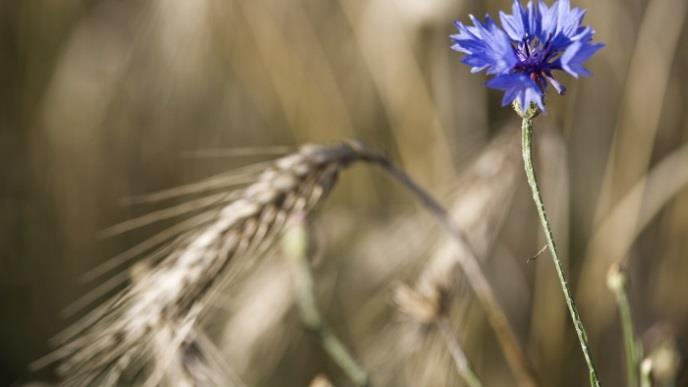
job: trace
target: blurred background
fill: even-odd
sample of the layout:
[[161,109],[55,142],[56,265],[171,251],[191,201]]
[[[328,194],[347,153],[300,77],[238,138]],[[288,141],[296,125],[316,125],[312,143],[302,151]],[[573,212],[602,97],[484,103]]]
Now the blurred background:
[[[99,239],[98,231],[155,208],[121,205],[122,198],[197,181],[205,177],[272,157],[264,147],[357,138],[398,162],[410,175],[452,209],[481,254],[482,266],[542,386],[581,386],[587,384],[587,374],[548,254],[530,260],[545,245],[522,173],[517,142],[520,124],[511,109],[500,107],[501,94],[484,89],[484,75],[472,75],[449,46],[454,20],[511,9],[508,0],[193,0],[116,0],[10,1],[0,1],[0,386],[56,381],[50,369],[30,373],[28,364],[50,350],[49,339],[77,317],[64,317],[60,311],[96,285],[79,280],[84,272],[157,231],[153,228],[111,239]],[[573,0],[574,5],[589,9],[585,20],[607,46],[587,64],[594,76],[579,80],[559,76],[569,89],[568,96],[547,95],[548,113],[537,120],[538,164],[548,205],[604,386],[624,386],[623,343],[615,298],[606,285],[607,270],[617,261],[625,265],[635,330],[648,356],[657,356],[656,386],[687,386],[688,346],[688,67],[688,3],[684,0]],[[376,169],[357,167],[344,173],[332,196],[314,216],[321,252],[313,265],[318,299],[323,315],[369,373],[375,386],[462,386],[441,335],[398,310],[400,284],[421,288],[439,272],[453,282],[449,321],[478,376],[486,386],[514,386],[514,379],[481,308],[453,268],[442,271],[441,233],[408,195]],[[259,266],[231,285],[225,303],[207,328],[233,371],[249,386],[308,386],[317,375],[324,375],[338,387],[352,384],[302,327],[293,304],[292,283],[286,261],[276,256],[263,258]],[[240,157],[226,157],[206,150],[253,149]]]

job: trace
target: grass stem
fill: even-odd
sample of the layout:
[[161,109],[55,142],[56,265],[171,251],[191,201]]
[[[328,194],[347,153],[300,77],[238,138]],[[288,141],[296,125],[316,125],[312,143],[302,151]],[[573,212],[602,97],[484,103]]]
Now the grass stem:
[[314,281],[308,258],[310,254],[311,244],[307,223],[305,216],[295,215],[291,224],[286,231],[283,241],[284,250],[293,266],[296,291],[296,301],[302,321],[306,328],[317,336],[324,350],[354,384],[359,387],[371,387],[367,373],[359,364],[346,347],[323,320],[320,314],[314,295]]
[[626,361],[627,383],[629,387],[638,387],[639,361],[641,350],[635,337],[631,309],[626,286],[626,274],[618,264],[614,264],[608,273],[607,284],[614,295],[616,300],[620,315],[624,341],[625,357]]

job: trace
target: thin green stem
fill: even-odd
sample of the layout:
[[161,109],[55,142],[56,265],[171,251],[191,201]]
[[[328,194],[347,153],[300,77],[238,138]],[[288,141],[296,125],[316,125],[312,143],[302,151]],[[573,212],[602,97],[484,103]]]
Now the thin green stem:
[[621,316],[622,328],[624,339],[624,344],[626,355],[627,380],[629,387],[637,387],[637,358],[638,351],[636,347],[636,342],[633,331],[633,326],[629,301],[625,291],[618,293],[617,296],[617,302]]
[[323,348],[331,358],[351,380],[357,387],[371,387],[367,372],[361,367],[346,347],[323,320],[320,314],[314,295],[314,280],[308,260],[311,244],[305,219],[294,219],[293,223],[287,230],[283,240],[284,249],[293,266],[296,290],[296,301],[304,326],[317,336]]
[[642,351],[635,337],[631,309],[626,286],[626,276],[624,272],[618,265],[614,265],[610,270],[608,275],[607,282],[609,288],[613,293],[616,300],[620,315],[624,340],[625,357],[626,361],[627,382],[629,387],[638,387],[639,363],[639,357]]
[[532,151],[533,145],[533,121],[532,116],[524,116],[522,123],[522,146],[524,166],[528,182],[532,192],[532,196],[539,216],[540,222],[544,230],[549,250],[553,260],[563,292],[570,315],[576,331],[585,360],[589,370],[591,385],[595,387],[599,387],[600,385],[596,370],[590,353],[587,335],[579,313],[568,284],[567,278],[562,266],[560,257],[558,253],[540,190],[533,163]]

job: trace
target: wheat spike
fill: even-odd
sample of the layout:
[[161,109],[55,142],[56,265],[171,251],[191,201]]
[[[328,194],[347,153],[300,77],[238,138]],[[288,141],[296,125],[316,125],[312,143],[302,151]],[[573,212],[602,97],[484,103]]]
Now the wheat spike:
[[[225,206],[205,210],[191,226],[163,234],[134,253],[126,255],[127,260],[149,248],[164,246],[150,255],[156,259],[148,262],[149,268],[138,272],[134,281],[120,293],[86,317],[61,338],[63,346],[34,365],[41,366],[58,361],[60,373],[65,375],[64,386],[116,385],[124,375],[145,374],[144,386],[176,383],[189,379],[188,385],[212,385],[211,372],[205,372],[207,383],[198,380],[198,375],[209,363],[204,355],[189,355],[200,348],[192,338],[198,335],[196,326],[232,263],[239,258],[259,255],[278,238],[291,214],[311,211],[317,203],[327,195],[335,183],[340,170],[361,157],[355,143],[343,143],[329,146],[305,145],[296,152],[278,159],[259,172],[252,183],[223,197],[211,196],[210,200],[200,200],[201,206],[220,203]],[[125,231],[185,212],[183,206],[173,210],[154,213],[114,229]],[[163,244],[171,238],[175,238],[169,248]],[[171,375],[172,369],[185,375]],[[173,365],[184,363],[185,369]],[[196,192],[192,187],[184,190]]]

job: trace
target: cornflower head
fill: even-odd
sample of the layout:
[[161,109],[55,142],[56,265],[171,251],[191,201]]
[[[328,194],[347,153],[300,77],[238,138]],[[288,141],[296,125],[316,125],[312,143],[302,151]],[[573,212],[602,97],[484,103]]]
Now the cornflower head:
[[490,16],[486,14],[484,23],[470,14],[472,26],[466,25],[459,21],[454,22],[459,32],[450,36],[453,42],[452,49],[465,54],[462,62],[471,67],[472,74],[482,71],[494,76],[486,83],[487,87],[504,91],[503,106],[513,103],[525,111],[534,105],[542,111],[545,110],[544,95],[549,83],[562,96],[567,89],[554,76],[553,71],[558,70],[564,71],[576,78],[591,75],[583,64],[604,45],[592,42],[594,31],[591,27],[580,25],[586,11],[579,8],[571,8],[570,0],[557,0],[549,7],[542,1],[535,3],[530,0],[525,8],[519,0],[514,0],[511,15],[500,11],[501,29]]

